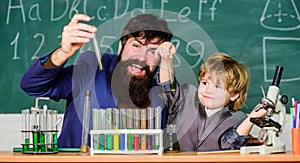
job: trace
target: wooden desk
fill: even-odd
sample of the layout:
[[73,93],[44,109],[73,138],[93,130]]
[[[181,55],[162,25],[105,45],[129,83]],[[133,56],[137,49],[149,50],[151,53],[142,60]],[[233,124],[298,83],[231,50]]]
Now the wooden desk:
[[245,162],[282,162],[300,162],[300,155],[294,155],[290,153],[276,154],[264,155],[256,154],[242,155],[238,152],[232,153],[208,153],[210,154],[187,153],[163,154],[162,156],[156,155],[98,155],[90,156],[89,154],[71,153],[62,153],[46,155],[44,154],[23,154],[19,152],[15,153],[11,151],[0,151],[0,162],[57,162],[55,163],[64,162],[71,162],[75,163],[84,162]]

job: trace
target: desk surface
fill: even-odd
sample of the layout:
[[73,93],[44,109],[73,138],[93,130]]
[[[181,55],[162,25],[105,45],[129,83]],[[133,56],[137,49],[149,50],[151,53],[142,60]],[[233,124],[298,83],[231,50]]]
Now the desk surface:
[[184,152],[171,154],[167,153],[162,155],[163,156],[153,154],[149,155],[102,155],[98,154],[91,157],[89,154],[73,153],[68,153],[60,152],[56,154],[23,154],[19,152],[5,151],[0,151],[0,162],[77,162],[75,163],[82,162],[265,162],[300,162],[300,155],[294,155],[290,153],[274,154],[267,155],[255,154],[250,154],[242,155],[238,152],[222,153],[210,153]]

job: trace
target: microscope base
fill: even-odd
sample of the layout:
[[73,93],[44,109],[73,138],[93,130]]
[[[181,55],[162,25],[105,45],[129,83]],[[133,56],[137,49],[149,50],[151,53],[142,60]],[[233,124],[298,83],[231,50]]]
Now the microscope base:
[[240,154],[249,154],[254,153],[265,154],[280,153],[284,153],[286,152],[285,145],[279,146],[271,146],[262,145],[258,146],[255,146],[241,147],[240,152]]

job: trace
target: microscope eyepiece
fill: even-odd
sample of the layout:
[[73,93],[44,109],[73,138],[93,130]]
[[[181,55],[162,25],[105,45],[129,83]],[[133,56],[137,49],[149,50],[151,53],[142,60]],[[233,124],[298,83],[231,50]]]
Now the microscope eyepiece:
[[281,66],[277,66],[276,69],[272,83],[272,85],[279,87],[280,82],[283,70],[283,67]]

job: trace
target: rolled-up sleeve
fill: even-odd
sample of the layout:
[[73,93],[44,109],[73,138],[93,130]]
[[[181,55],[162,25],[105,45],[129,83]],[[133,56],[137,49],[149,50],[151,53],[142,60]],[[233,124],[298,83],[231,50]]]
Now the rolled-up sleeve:
[[241,147],[246,145],[249,139],[249,136],[242,136],[238,134],[236,130],[237,126],[233,126],[235,127],[232,127],[225,132],[224,137],[226,139],[227,143],[231,145],[230,149],[240,149]]

